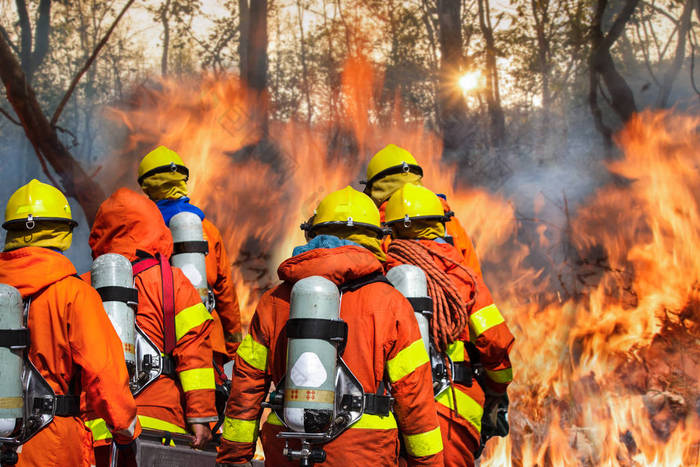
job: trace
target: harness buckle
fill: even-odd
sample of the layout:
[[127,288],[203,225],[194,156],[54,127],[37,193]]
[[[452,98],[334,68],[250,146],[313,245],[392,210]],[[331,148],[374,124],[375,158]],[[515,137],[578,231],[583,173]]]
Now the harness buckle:
[[25,225],[28,230],[32,230],[35,228],[36,224],[36,222],[31,214],[30,213],[27,217],[27,219]]

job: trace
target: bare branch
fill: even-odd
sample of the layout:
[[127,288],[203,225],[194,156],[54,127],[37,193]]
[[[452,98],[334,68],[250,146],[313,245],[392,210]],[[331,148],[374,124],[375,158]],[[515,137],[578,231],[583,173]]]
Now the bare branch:
[[[640,25],[641,24],[637,23],[635,28],[638,38],[640,42],[645,65],[652,79],[656,85],[660,87],[661,85],[652,69],[649,55],[648,48],[644,45],[645,43],[642,39],[640,29]],[[646,42],[649,42],[648,34],[644,26],[644,31]]]
[[21,52],[18,46],[12,42],[5,28],[1,25],[0,26],[0,33],[5,39],[8,44],[13,51],[19,56]]
[[623,32],[627,23],[631,17],[635,10],[639,0],[626,0],[626,1],[622,10],[617,16],[614,21],[613,24],[608,32],[604,37],[600,46],[606,49],[610,49],[610,48]]
[[41,0],[38,8],[39,14],[35,29],[34,42],[34,49],[31,55],[29,67],[30,72],[30,76],[36,71],[48,52],[49,48],[50,17],[51,5],[51,0]]
[[675,57],[672,65],[667,71],[664,77],[663,85],[661,88],[656,104],[657,107],[666,107],[673,84],[680,70],[685,57],[686,47],[686,36],[691,24],[692,4],[692,0],[687,0],[677,26],[678,36]]
[[16,0],[16,6],[19,18],[18,22],[20,26],[20,52],[19,56],[22,67],[26,74],[30,66],[32,41],[31,28],[26,2],[23,0]]
[[13,117],[10,113],[1,107],[0,108],[0,114],[4,115],[10,122],[21,127],[22,126],[21,122],[20,122]]
[[134,2],[134,0],[128,0],[128,1],[105,34],[105,35],[96,46],[91,55],[80,70],[73,79],[69,87],[55,111],[50,122],[52,126],[55,126],[64,108],[74,91],[79,81],[95,60],[97,56],[108,40],[110,36],[128,9]]
[[700,95],[700,90],[697,85],[695,81],[694,71],[695,67],[695,55],[696,43],[693,43],[692,39],[694,35],[691,30],[689,34],[689,42],[691,46],[690,57],[690,78],[691,84],[696,94]]

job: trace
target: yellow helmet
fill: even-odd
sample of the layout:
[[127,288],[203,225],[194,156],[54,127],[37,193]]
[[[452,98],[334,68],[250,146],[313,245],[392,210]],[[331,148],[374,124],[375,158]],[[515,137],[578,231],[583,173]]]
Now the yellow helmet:
[[420,176],[424,175],[422,169],[410,152],[393,144],[390,144],[375,154],[370,161],[367,168],[367,179],[366,183],[369,188],[373,182],[386,176],[392,174],[412,172]]
[[185,182],[189,176],[189,171],[180,157],[176,152],[162,145],[149,152],[141,161],[138,170],[138,183],[142,185],[143,179],[159,173],[172,172],[178,172],[186,176]]
[[397,222],[404,222],[404,226],[408,227],[413,219],[436,219],[445,222],[448,218],[441,202],[437,195],[425,187],[412,184],[405,184],[391,196],[387,203],[385,213],[385,221],[387,225]]
[[38,221],[66,222],[72,227],[78,226],[72,218],[71,209],[66,198],[57,188],[34,179],[27,184],[18,189],[10,198],[6,206],[5,215],[5,221],[2,226],[7,230],[18,230],[23,227],[29,230],[33,229]]
[[329,225],[341,225],[351,227],[365,227],[383,237],[384,231],[380,224],[380,214],[374,202],[365,194],[347,186],[346,188],[336,191],[326,196],[319,204],[310,222],[302,224],[301,228],[311,233],[319,227]]

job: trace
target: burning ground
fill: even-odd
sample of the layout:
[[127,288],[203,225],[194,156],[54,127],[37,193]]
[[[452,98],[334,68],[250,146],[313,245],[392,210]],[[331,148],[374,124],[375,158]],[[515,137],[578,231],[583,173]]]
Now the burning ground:
[[[101,173],[107,191],[123,184],[136,188],[133,175],[139,157],[158,143],[177,149],[191,168],[191,197],[222,230],[233,265],[245,321],[249,322],[259,295],[276,281],[275,268],[304,237],[298,227],[325,194],[358,181],[371,154],[392,141],[414,153],[425,170],[425,186],[446,193],[454,211],[470,233],[483,264],[486,279],[517,340],[512,355],[515,381],[511,388],[511,437],[491,441],[481,466],[613,465],[630,466],[683,466],[700,464],[700,372],[700,261],[696,250],[700,245],[699,117],[671,113],[641,113],[616,137],[622,156],[607,165],[605,183],[584,197],[569,203],[564,192],[561,202],[538,196],[526,201],[499,192],[465,188],[459,176],[460,167],[440,164],[441,139],[402,109],[376,109],[373,94],[378,78],[366,64],[359,62],[347,67],[333,120],[314,124],[269,121],[266,142],[257,144],[261,129],[251,122],[255,103],[234,77],[207,77],[197,82],[165,82],[135,92],[131,100],[109,110],[109,115],[123,127],[118,150],[104,159]],[[527,215],[521,214],[523,204],[530,204]]]

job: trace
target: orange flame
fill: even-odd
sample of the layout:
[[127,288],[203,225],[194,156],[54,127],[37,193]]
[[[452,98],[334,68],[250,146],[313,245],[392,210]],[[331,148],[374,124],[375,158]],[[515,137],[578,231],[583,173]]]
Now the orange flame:
[[[397,143],[414,153],[424,168],[426,185],[447,195],[452,207],[469,232],[483,261],[487,280],[517,339],[512,356],[516,381],[511,388],[511,437],[489,441],[481,466],[584,465],[699,465],[700,433],[698,423],[700,304],[700,258],[694,249],[700,246],[700,192],[698,118],[667,113],[644,113],[634,118],[617,138],[625,157],[609,166],[620,180],[600,190],[571,220],[563,235],[544,223],[535,229],[532,244],[519,240],[523,227],[510,201],[485,191],[460,188],[455,168],[440,164],[441,139],[418,121],[406,121],[398,104],[392,109],[381,108],[374,97],[382,79],[364,59],[349,60],[344,71],[340,98],[334,100],[333,120],[312,126],[298,122],[269,122],[269,138],[265,146],[256,145],[259,127],[251,121],[250,97],[235,77],[205,77],[199,82],[162,82],[158,90],[137,90],[133,101],[109,111],[127,127],[128,144],[105,161],[112,182],[134,186],[137,160],[156,144],[165,144],[181,154],[191,170],[191,197],[221,229],[232,263],[246,326],[261,292],[277,281],[274,269],[304,239],[299,227],[325,194],[363,178],[362,170],[372,154],[389,142]],[[554,274],[546,268],[529,266],[529,254],[558,240],[571,242],[576,290],[567,295],[553,291]]]

